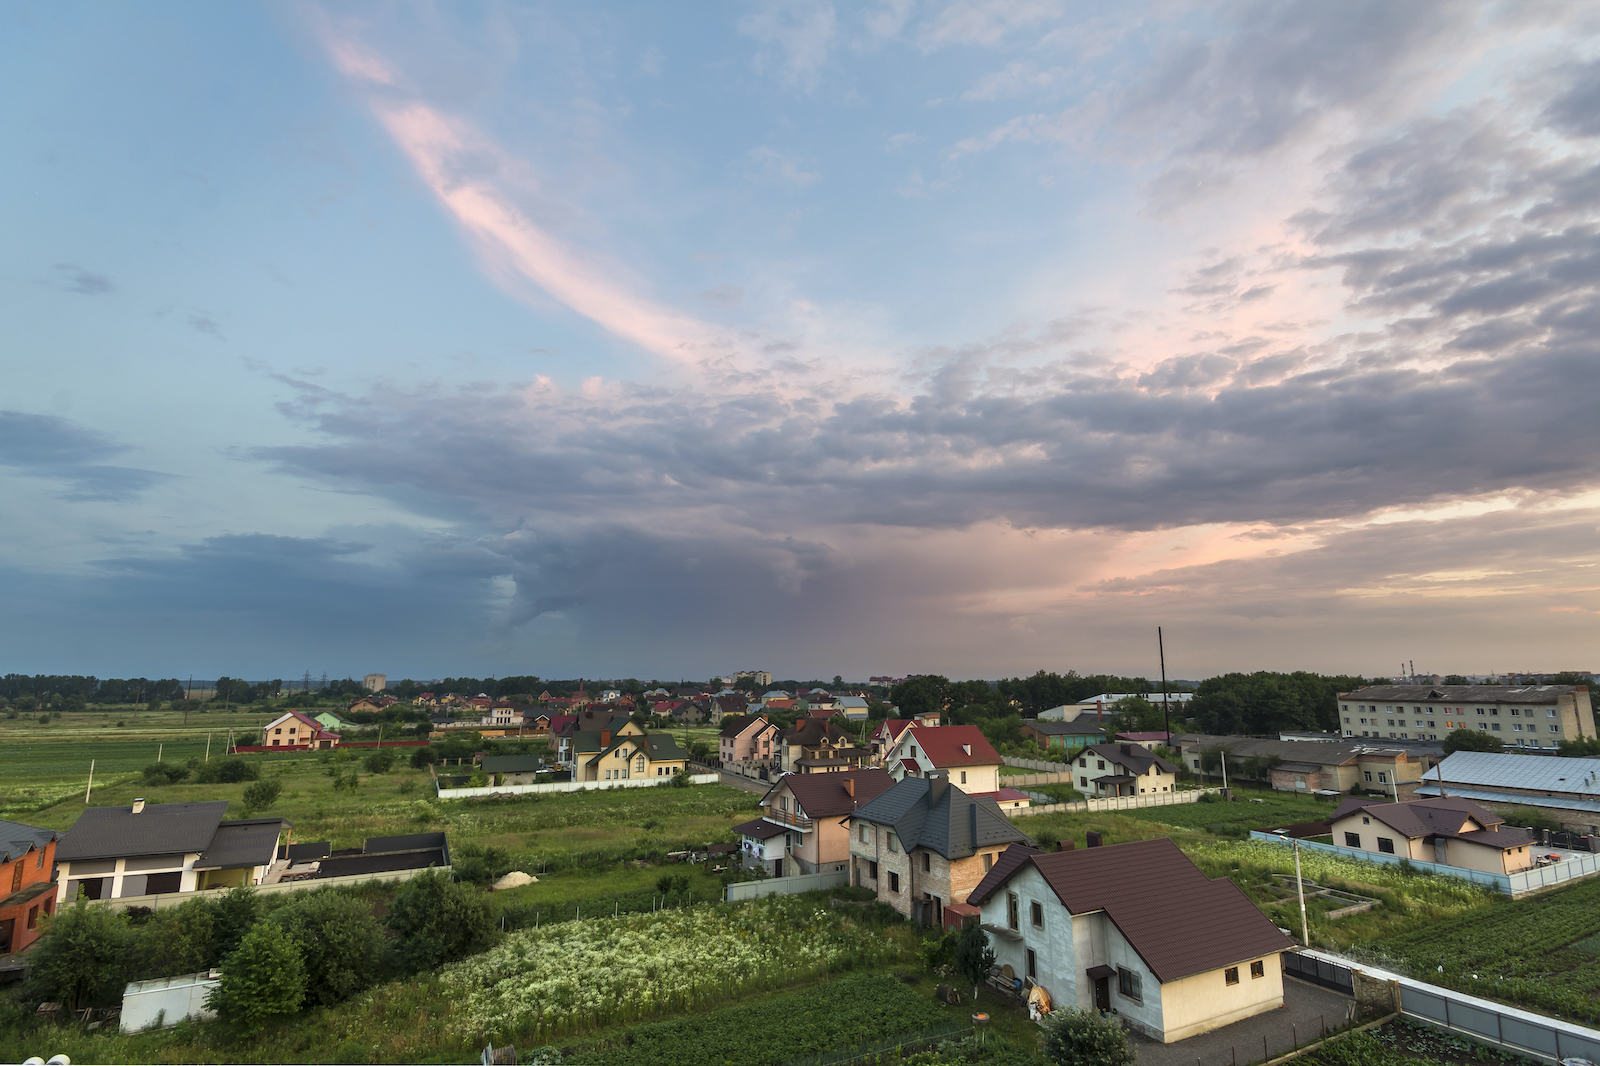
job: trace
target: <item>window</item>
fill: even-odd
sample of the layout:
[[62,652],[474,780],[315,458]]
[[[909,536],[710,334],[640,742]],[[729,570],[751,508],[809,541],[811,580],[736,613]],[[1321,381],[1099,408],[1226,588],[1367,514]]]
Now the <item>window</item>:
[[868,871],[870,879],[875,881],[879,878],[878,863],[874,861],[869,861],[868,866],[869,870]]
[[896,835],[892,832],[887,833],[887,850],[893,853],[898,851],[897,840]]
[[1380,771],[1378,774],[1378,783],[1388,783],[1388,773]]
[[1250,963],[1250,974],[1253,979],[1263,978],[1265,974],[1264,960],[1257,960]]
[[1238,966],[1226,968],[1224,972],[1225,984],[1230,986],[1239,984],[1239,975]]
[[1019,901],[1016,893],[1008,893],[1007,902],[1007,916],[1009,929],[1017,930],[1019,927]]
[[1102,771],[1106,768],[1104,760],[1097,760],[1097,769]]
[[1489,712],[1491,717],[1498,716],[1498,708],[1491,708]]
[[929,852],[925,851],[922,854],[922,868],[924,872],[931,872],[931,857]]
[[989,853],[984,853],[982,856],[982,863],[985,874],[992,869],[993,861],[993,856]]
[[864,823],[859,826],[858,833],[858,841],[862,843],[867,843],[867,827]]
[[1142,1003],[1142,976],[1136,972],[1126,969],[1119,969],[1118,976],[1118,992],[1124,997]]
[[897,893],[900,891],[899,880],[899,873],[891,871],[889,875],[889,890],[893,893]]
[[1557,717],[1558,713],[1556,709],[1552,708],[1547,710],[1547,717]]
[[[42,869],[45,855],[44,849],[40,848],[37,852],[36,857],[36,869]],[[1553,730],[1556,727],[1552,727]]]
[[1080,768],[1086,768],[1087,764],[1086,758],[1080,758],[1079,763]]
[[1036,900],[1032,900],[1028,905],[1028,911],[1029,915],[1033,920],[1033,924],[1042,929],[1044,928],[1044,904]]
[[967,784],[967,771],[960,771],[960,784]]
[[1349,717],[1344,717],[1343,720],[1344,724],[1350,724],[1351,720]]
[[1522,723],[1514,723],[1512,727],[1513,731],[1520,732],[1522,731]]
[[1482,716],[1486,713],[1484,708],[1476,708],[1476,715]]
[[1346,832],[1344,835],[1345,841],[1345,846],[1353,848],[1361,848],[1360,837],[1358,833]]
[[1377,837],[1378,849],[1381,853],[1394,854],[1395,850],[1394,842],[1391,838]]
[[1521,713],[1519,709],[1514,708],[1510,710],[1510,717],[1519,717]]
[[1086,776],[1080,776],[1080,785],[1086,788],[1088,784],[1088,780]]
[[915,745],[910,745],[910,757],[914,759],[917,757],[917,750]]
[[1559,732],[1559,726],[1556,724],[1549,724],[1549,731],[1553,733]]
[[1036,964],[1036,955],[1034,949],[1029,948],[1026,952],[1026,976],[1031,979],[1037,979]]
[[35,929],[37,926],[40,907],[37,904],[28,910],[26,925],[28,929]]
[[1436,724],[1435,720],[1428,720],[1427,723],[1428,728],[1435,728]]
[[24,869],[22,862],[19,859],[14,865],[11,892],[21,891]]
[[1495,723],[1491,723],[1491,731],[1501,731],[1501,724],[1497,722]]
[[1371,771],[1363,771],[1363,776],[1365,781],[1370,783],[1373,779]]

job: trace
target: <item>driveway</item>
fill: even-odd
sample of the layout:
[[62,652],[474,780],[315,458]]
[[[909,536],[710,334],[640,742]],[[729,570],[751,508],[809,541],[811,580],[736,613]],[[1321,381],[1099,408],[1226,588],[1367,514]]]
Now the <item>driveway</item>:
[[1321,1037],[1324,1021],[1329,1031],[1344,1025],[1351,997],[1295,978],[1284,977],[1284,1007],[1176,1043],[1162,1044],[1136,1034],[1134,1038],[1140,1066],[1239,1066],[1276,1057]]

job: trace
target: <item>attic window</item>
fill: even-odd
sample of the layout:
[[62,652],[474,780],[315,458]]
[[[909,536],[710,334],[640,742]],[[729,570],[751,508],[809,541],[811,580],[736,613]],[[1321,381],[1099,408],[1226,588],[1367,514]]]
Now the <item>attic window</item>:
[[971,745],[969,744],[963,744],[962,747],[964,754],[970,756],[972,752]]

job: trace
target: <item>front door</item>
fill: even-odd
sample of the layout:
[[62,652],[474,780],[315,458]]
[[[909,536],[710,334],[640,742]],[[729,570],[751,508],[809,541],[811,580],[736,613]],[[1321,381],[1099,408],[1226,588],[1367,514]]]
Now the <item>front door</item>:
[[1096,1009],[1102,1011],[1109,1010],[1110,1006],[1108,978],[1102,977],[1094,979],[1094,996]]
[[12,949],[11,945],[14,932],[15,918],[8,918],[0,922],[0,954],[9,953]]
[[774,859],[774,877],[780,877],[784,876],[784,861],[782,858]]

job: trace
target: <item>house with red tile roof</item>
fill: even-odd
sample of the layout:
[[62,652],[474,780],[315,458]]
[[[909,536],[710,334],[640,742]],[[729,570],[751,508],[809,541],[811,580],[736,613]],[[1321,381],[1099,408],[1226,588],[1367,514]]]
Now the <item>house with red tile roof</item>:
[[331,749],[337,747],[340,736],[323,728],[321,724],[299,711],[289,711],[263,726],[262,733],[262,747],[300,747],[320,749]]
[[1056,1005],[1117,1012],[1133,1029],[1167,1044],[1278,1008],[1284,1004],[1280,954],[1294,945],[1229,878],[1209,879],[1168,837],[1107,846],[1047,853],[1012,844],[966,899],[976,908],[1000,964],[1026,986],[1041,985]]
[[932,727],[913,726],[903,733],[884,759],[885,768],[898,780],[907,777],[924,777],[935,770],[948,772],[951,783],[969,792],[992,793],[999,791],[999,769],[1003,760],[978,728],[972,725]]

